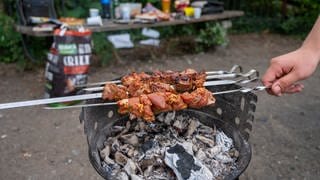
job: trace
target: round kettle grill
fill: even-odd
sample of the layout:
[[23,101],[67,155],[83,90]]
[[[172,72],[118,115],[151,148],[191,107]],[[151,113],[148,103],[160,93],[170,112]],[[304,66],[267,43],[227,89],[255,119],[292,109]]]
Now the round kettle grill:
[[[252,127],[252,123],[254,119],[254,114],[257,100],[257,96],[251,92],[247,93],[235,92],[237,93],[232,93],[215,96],[216,100],[216,104],[200,109],[187,109],[176,113],[181,114],[186,114],[190,117],[194,117],[199,119],[199,121],[206,125],[211,127],[215,126],[226,133],[226,135],[233,139],[236,148],[239,152],[239,156],[236,162],[236,169],[231,171],[231,173],[225,176],[225,179],[237,179],[246,169],[250,162],[252,153],[250,145],[248,141]],[[119,123],[122,124],[129,120],[129,116],[120,116],[117,112],[117,106],[100,106],[98,107],[89,107],[83,108],[80,116],[80,120],[84,125],[84,130],[87,136],[87,140],[89,148],[89,158],[92,165],[99,174],[105,179],[112,179],[112,178],[108,169],[103,167],[102,164],[99,152],[104,148],[104,143],[108,137],[113,135],[110,134],[112,126]],[[241,86],[235,85],[224,85],[220,86],[214,86],[208,87],[206,88],[212,92],[216,92],[238,88]],[[99,99],[92,100],[88,100],[87,103],[100,103],[103,101]]]

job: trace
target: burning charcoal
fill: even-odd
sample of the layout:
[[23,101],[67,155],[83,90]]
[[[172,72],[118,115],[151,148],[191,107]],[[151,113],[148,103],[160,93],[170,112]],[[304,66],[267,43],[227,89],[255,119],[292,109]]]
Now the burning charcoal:
[[121,170],[119,165],[115,163],[116,164],[108,164],[104,162],[102,162],[102,167],[108,172],[110,172],[110,174],[112,177],[116,177]]
[[131,127],[131,123],[132,122],[128,121],[127,120],[125,128],[123,130],[118,136],[120,136],[124,134],[128,133]]
[[226,153],[219,153],[221,154],[217,154],[215,157],[215,159],[223,163],[229,163],[233,162],[233,159]]
[[112,142],[111,149],[113,152],[119,151],[120,149],[120,141],[119,143],[118,139],[114,138],[114,141]]
[[206,159],[207,158],[206,154],[201,150],[203,149],[199,149],[196,154],[197,155],[195,155],[198,160],[202,161]]
[[199,123],[199,126],[197,130],[200,134],[210,134],[215,135],[214,131],[215,130],[210,127],[206,126],[201,123]]
[[128,158],[120,152],[117,151],[114,156],[115,156],[115,159],[116,163],[122,166],[125,166],[127,163]]
[[188,126],[188,122],[185,120],[183,120],[179,121],[181,120],[176,120],[175,122],[174,120],[173,127],[180,133],[181,133],[186,130],[187,126]]
[[108,137],[108,139],[104,142],[104,146],[107,146],[112,144],[114,140],[114,137]]
[[166,125],[171,125],[171,123],[175,118],[175,111],[170,112],[166,113],[166,114],[163,121]]
[[113,126],[112,131],[114,133],[118,133],[124,130],[125,128],[125,126]]
[[228,137],[222,132],[216,130],[215,126],[210,127],[201,123],[198,119],[184,115],[176,116],[175,112],[163,113],[157,116],[157,120],[151,123],[147,123],[138,118],[136,121],[127,121],[125,126],[115,126],[115,132],[104,143],[105,147],[100,153],[101,159],[103,159],[102,166],[112,175],[112,179],[117,179],[124,180],[129,179],[146,180],[161,179],[165,180],[184,179],[224,179],[224,175],[229,173],[236,168],[235,163],[240,153],[234,148],[232,139]]
[[170,138],[168,138],[163,135],[156,135],[154,138],[154,140],[158,142],[160,146],[164,147],[167,146],[171,145],[171,141],[168,139]]
[[100,155],[104,160],[105,157],[109,157],[110,153],[110,146],[106,146],[101,152],[100,150]]
[[136,165],[131,159],[127,159],[126,163],[124,167],[125,172],[129,175],[132,176],[130,175],[136,174],[137,170],[137,166]]
[[131,180],[143,180],[140,176],[133,174],[131,176]]
[[160,114],[156,116],[156,120],[160,122],[164,122],[165,117],[165,113],[160,113]]
[[144,152],[146,152],[150,149],[154,147],[155,143],[153,140],[148,140],[144,142],[141,146],[141,150]]
[[177,144],[173,146],[169,148],[168,148],[165,154],[165,162],[174,172],[178,180],[198,179],[205,180],[209,180],[213,179],[213,176],[209,169],[205,166],[198,160],[192,155],[187,152],[182,145],[178,144]]
[[116,179],[119,180],[129,180],[129,179],[128,175],[124,172],[120,172],[119,174],[118,172]]
[[135,128],[134,126],[134,131],[138,132],[139,130],[140,132],[140,128],[138,124],[136,124]]
[[139,118],[136,122],[134,128],[134,129],[136,132],[143,131],[144,131],[146,124],[145,126],[145,121]]
[[193,152],[198,152],[199,151],[199,147],[197,145],[193,144],[192,148]]
[[128,150],[127,154],[131,159],[134,155],[135,149],[133,148],[132,148]]
[[136,135],[137,137],[142,138],[147,135],[148,135],[148,133],[144,131],[139,131],[141,132],[137,132]]
[[146,177],[150,176],[150,175],[153,170],[153,166],[151,165],[147,167],[144,172],[143,175]]
[[210,139],[200,135],[196,135],[195,137],[199,140],[206,144],[210,147],[212,147],[216,144],[215,143],[214,141]]
[[159,133],[163,132],[163,125],[158,123],[150,123],[146,126],[145,130],[150,133]]
[[188,129],[185,136],[189,137],[190,136],[194,133],[199,125],[199,121],[192,119],[189,124]]
[[138,123],[139,129],[140,131],[144,131],[146,127],[146,125],[144,121],[139,121]]
[[229,151],[229,155],[232,157],[238,158],[239,156],[239,151],[238,151],[234,148]]
[[220,146],[215,146],[206,150],[206,154],[207,154],[209,158],[214,158],[216,155],[221,153],[222,151],[222,147]]
[[192,155],[194,154],[193,151],[193,147],[192,149],[193,145],[191,142],[184,142],[181,144],[179,145],[182,145],[186,152]]
[[120,147],[120,152],[124,154],[127,154],[128,156],[129,152],[133,154],[134,148],[132,145],[128,144],[125,144]]
[[139,155],[139,151],[135,150],[134,151],[134,155],[133,153],[134,157]]
[[120,138],[124,143],[129,144],[133,146],[137,146],[139,144],[139,140],[137,136],[134,134],[128,134],[126,135],[122,135]]
[[156,161],[155,165],[158,166],[160,166],[164,164],[163,160],[159,158],[157,158]]
[[233,146],[233,140],[227,136],[226,135],[224,132],[221,132],[219,131],[216,136],[216,141],[217,145],[221,146],[223,151],[225,152],[230,150]]
[[152,159],[144,159],[139,163],[141,164],[139,164],[141,168],[143,171],[147,169],[148,167],[152,166],[155,162],[155,158],[150,158]]
[[109,156],[110,154],[110,150],[111,152],[110,147],[111,146],[106,146],[101,152],[100,150],[100,155],[102,159],[103,159],[105,163],[109,164],[113,164],[115,163],[112,159],[111,160]]

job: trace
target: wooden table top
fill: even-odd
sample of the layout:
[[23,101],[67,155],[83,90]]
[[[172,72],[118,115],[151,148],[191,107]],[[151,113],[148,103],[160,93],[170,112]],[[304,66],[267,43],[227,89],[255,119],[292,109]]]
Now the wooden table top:
[[[89,29],[93,32],[100,32],[117,31],[121,30],[138,29],[148,27],[160,27],[178,25],[197,23],[204,22],[223,20],[242,16],[244,15],[244,11],[225,11],[221,13],[207,15],[203,15],[199,18],[197,19],[193,18],[185,19],[180,19],[168,21],[164,21],[152,23],[128,23],[126,24],[116,23],[112,21],[107,19],[103,19],[103,25],[101,26],[92,26],[84,25],[85,28]],[[15,28],[17,32],[28,35],[40,37],[51,36],[53,35],[53,31],[35,31],[33,30],[33,26],[15,25]]]

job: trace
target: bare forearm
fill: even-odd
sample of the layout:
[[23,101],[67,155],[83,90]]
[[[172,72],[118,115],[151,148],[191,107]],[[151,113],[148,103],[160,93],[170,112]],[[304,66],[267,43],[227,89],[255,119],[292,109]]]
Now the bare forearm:
[[292,93],[301,92],[304,86],[298,82],[311,76],[316,69],[320,61],[320,15],[317,20],[309,34],[300,48],[296,50],[286,54],[273,58],[270,65],[262,79],[265,86],[271,87],[268,93],[279,96],[283,93]]
[[317,20],[309,34],[305,40],[301,48],[302,49],[309,52],[314,58],[315,61],[320,62],[320,15]]

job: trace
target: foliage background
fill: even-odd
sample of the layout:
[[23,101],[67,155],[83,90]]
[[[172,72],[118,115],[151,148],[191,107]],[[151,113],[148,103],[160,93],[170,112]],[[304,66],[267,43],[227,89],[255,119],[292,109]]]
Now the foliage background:
[[[225,9],[233,9],[245,11],[245,16],[237,19],[233,21],[233,27],[231,31],[234,33],[242,33],[268,31],[290,35],[294,35],[303,38],[307,35],[313,24],[319,15],[320,11],[320,0],[272,0],[268,1],[264,0],[222,0],[225,4]],[[167,27],[165,28],[156,28],[160,31],[162,39],[169,39],[176,38],[180,33],[193,38],[191,44],[196,46],[195,52],[205,51],[216,45],[226,45],[228,42],[225,29],[218,23],[201,23],[199,24]],[[13,30],[13,26],[17,19],[15,8],[15,0],[4,0],[0,2],[0,62],[10,63],[13,62],[27,62],[28,60],[24,57],[21,42],[21,36]],[[98,0],[55,0],[56,9],[59,16],[67,16],[83,18],[88,16],[88,9],[94,7],[100,9],[100,4]],[[94,33],[93,39],[95,46],[95,53],[100,60],[102,65],[108,64],[115,52],[111,44],[106,41],[106,35],[120,32],[114,32],[112,33]],[[45,53],[48,49],[51,42],[45,39],[34,38],[31,51],[35,51],[40,59],[45,60]],[[159,0],[120,0],[120,2],[140,2],[144,4],[148,2],[153,3],[156,7],[160,7]],[[134,41],[142,39],[140,30],[127,31],[131,34]],[[197,30],[201,27],[201,31]]]

